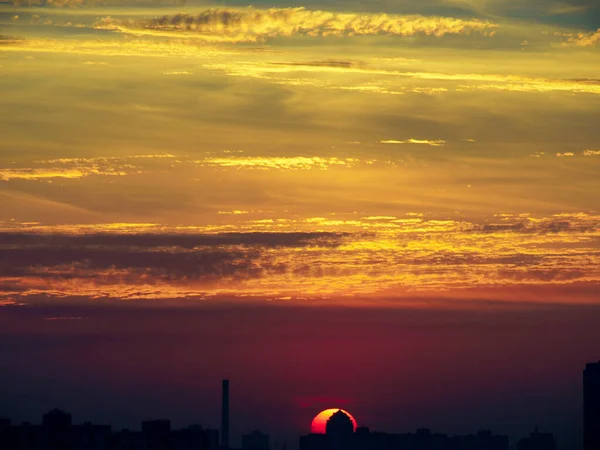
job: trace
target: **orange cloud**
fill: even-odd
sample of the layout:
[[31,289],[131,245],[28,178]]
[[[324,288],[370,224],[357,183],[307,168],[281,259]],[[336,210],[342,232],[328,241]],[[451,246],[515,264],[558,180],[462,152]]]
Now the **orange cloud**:
[[118,299],[197,298],[221,294],[271,296],[282,298],[304,296],[377,296],[388,292],[396,295],[461,290],[475,287],[500,290],[519,285],[542,286],[600,282],[598,244],[600,236],[600,216],[583,213],[538,217],[528,214],[515,215],[502,213],[482,221],[464,221],[419,217],[369,216],[352,220],[339,220],[329,217],[307,217],[303,219],[243,220],[227,232],[210,226],[193,228],[167,227],[156,224],[104,224],[62,227],[33,224],[6,224],[0,234],[0,298],[21,302],[33,296],[108,298]]

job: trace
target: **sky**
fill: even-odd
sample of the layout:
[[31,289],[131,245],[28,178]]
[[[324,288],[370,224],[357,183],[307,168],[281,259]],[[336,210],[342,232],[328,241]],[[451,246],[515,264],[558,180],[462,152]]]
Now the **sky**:
[[[580,440],[580,375],[585,362],[600,359],[597,324],[600,286],[600,77],[600,7],[595,0],[381,0],[368,2],[329,0],[242,2],[35,0],[0,4],[0,344],[6,353],[0,373],[0,392],[10,400],[0,414],[35,422],[43,410],[62,405],[82,417],[134,425],[147,414],[168,414],[182,422],[217,418],[219,380],[227,375],[241,391],[235,433],[266,426],[283,440],[307,430],[314,414],[336,402],[373,428],[399,432],[425,425],[446,432],[473,432],[482,426],[520,437],[539,424],[554,429],[565,450]],[[452,381],[441,385],[437,373]]]

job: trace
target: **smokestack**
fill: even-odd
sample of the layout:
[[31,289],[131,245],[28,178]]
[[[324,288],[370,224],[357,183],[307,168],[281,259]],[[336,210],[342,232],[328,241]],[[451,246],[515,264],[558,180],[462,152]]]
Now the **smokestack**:
[[222,382],[222,407],[221,430],[221,444],[222,448],[227,449],[229,448],[229,380],[225,379]]

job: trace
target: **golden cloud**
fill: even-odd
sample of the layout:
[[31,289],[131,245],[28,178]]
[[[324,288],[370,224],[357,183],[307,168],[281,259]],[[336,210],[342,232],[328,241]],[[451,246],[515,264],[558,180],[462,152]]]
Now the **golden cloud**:
[[570,36],[567,42],[567,45],[573,45],[582,47],[586,47],[597,46],[600,41],[600,30],[599,28],[596,32],[582,33],[578,33],[574,35]]
[[174,156],[169,154],[158,154],[154,155],[139,155],[119,157],[71,158],[62,158],[33,162],[36,167],[24,168],[0,168],[0,180],[4,181],[19,180],[50,180],[55,178],[72,179],[80,179],[86,177],[95,175],[100,176],[122,176],[134,173],[139,172],[139,168],[130,163],[136,160],[149,160],[169,158],[174,158]]
[[446,141],[442,140],[421,140],[412,138],[407,140],[383,140],[379,142],[382,144],[409,144],[426,145],[438,147],[446,145]]
[[196,161],[196,163],[205,166],[214,166],[245,169],[270,170],[304,170],[315,169],[326,170],[331,167],[335,166],[342,167],[351,167],[357,164],[359,160],[353,158],[319,157],[222,157],[208,158]]
[[212,42],[258,42],[277,37],[304,36],[320,37],[337,36],[416,36],[420,35],[442,37],[448,35],[466,35],[475,34],[491,36],[499,25],[477,19],[462,19],[442,17],[407,16],[380,14],[337,13],[319,10],[308,10],[302,7],[261,9],[250,7],[243,9],[221,8],[207,9],[195,15],[185,14],[167,15],[145,19],[116,19],[108,16],[95,23],[94,28],[113,30],[138,35],[190,35]]
[[58,168],[36,169],[0,169],[0,180],[4,181],[8,181],[16,179],[29,180],[37,180],[57,178],[76,179],[80,179],[84,177],[93,175],[116,176],[125,175],[125,172],[109,170],[101,170],[97,168],[91,167],[90,168],[70,169]]

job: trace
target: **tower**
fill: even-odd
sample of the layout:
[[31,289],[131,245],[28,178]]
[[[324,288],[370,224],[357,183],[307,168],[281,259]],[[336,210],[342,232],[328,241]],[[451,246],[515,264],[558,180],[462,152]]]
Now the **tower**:
[[338,411],[331,415],[326,424],[326,434],[337,435],[346,435],[354,433],[354,428],[353,423],[348,415],[339,409]]
[[227,449],[229,448],[229,380],[225,379],[222,382],[222,406],[221,429],[221,444],[222,448]]
[[584,450],[595,450],[600,449],[600,362],[595,363],[588,363],[583,373],[583,393],[584,415]]
[[328,420],[326,424],[326,435],[329,441],[332,450],[344,450],[348,448],[354,431],[353,423],[349,416],[339,409]]

